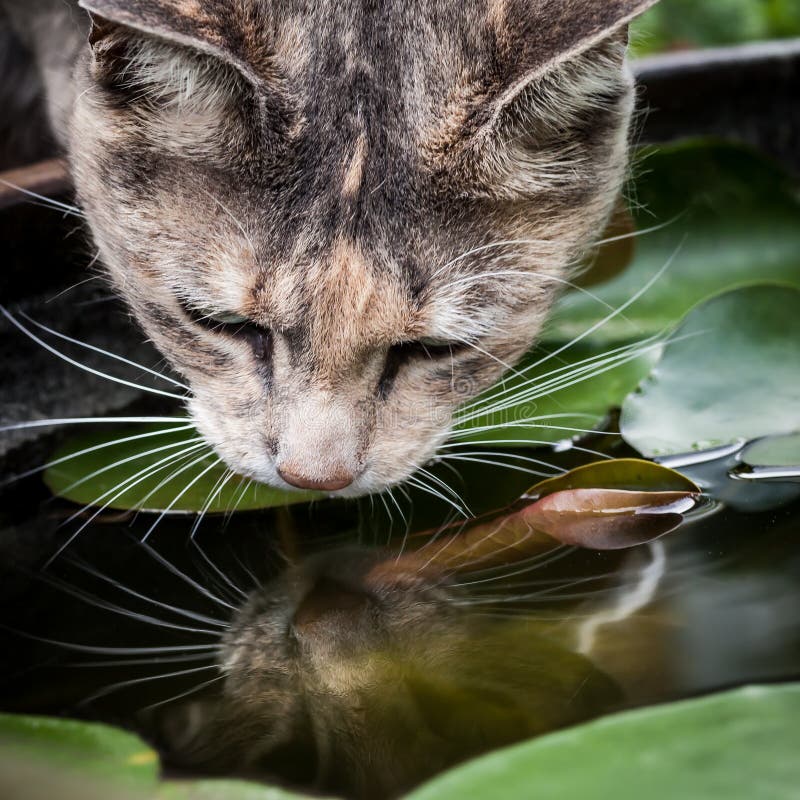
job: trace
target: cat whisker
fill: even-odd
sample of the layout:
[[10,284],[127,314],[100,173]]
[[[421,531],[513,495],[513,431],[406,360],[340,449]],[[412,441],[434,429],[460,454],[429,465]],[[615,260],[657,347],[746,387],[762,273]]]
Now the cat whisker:
[[235,474],[231,468],[225,469],[220,477],[208,493],[208,496],[190,531],[190,540],[194,540],[196,534],[208,510],[217,497],[219,496],[229,481]]
[[188,690],[175,695],[163,700],[151,704],[139,709],[139,713],[144,713],[152,710],[158,707],[168,704],[196,693],[221,680],[225,679],[226,675],[224,673],[208,681],[202,683]]
[[190,544],[194,547],[205,562],[233,593],[240,598],[244,600],[248,599],[248,593],[239,586],[215,564],[206,552],[194,538],[190,538]]
[[156,550],[145,542],[140,542],[140,546],[159,564],[172,574],[201,594],[213,602],[231,611],[236,611],[236,606],[225,601],[211,592],[185,573],[180,570]]
[[[217,458],[213,462],[204,469],[196,476],[173,498],[165,509],[160,514],[143,536],[142,541],[146,541],[156,528],[157,526],[186,492],[208,473],[222,463],[222,458]],[[198,462],[192,462],[193,465]]]
[[79,217],[85,220],[85,215],[79,207],[56,200],[0,178],[0,183],[38,201],[35,205],[40,205],[62,211],[68,215]]
[[[534,388],[538,390],[543,387],[557,384],[562,381],[590,371],[596,367],[617,358],[622,358],[651,344],[661,344],[659,337],[650,337],[641,341],[624,345],[586,358],[573,364],[564,365],[541,375],[526,377],[524,384],[493,392],[461,407],[458,412],[460,422],[469,421],[475,414],[468,415],[467,412],[477,408],[480,414],[490,413],[499,408],[497,404],[504,395],[513,394],[501,402],[515,404],[520,396]],[[523,368],[520,372],[527,373],[535,364]]]
[[20,312],[20,316],[36,327],[60,339],[133,367],[154,376],[188,392],[191,387],[179,381],[129,359],[112,352],[91,344],[74,338],[50,328],[32,318],[24,312]]
[[0,304],[0,313],[18,329],[36,343],[52,354],[69,364],[98,377],[148,393],[183,401],[187,396],[146,386],[111,375],[95,369],[68,356],[47,343],[23,325],[4,307]]
[[110,423],[115,424],[133,424],[138,423],[149,424],[186,422],[187,417],[143,416],[119,416],[117,417],[91,417],[57,418],[27,421],[0,426],[0,433],[18,430],[23,430],[44,427],[56,427],[65,425]]
[[81,708],[97,700],[123,689],[155,681],[195,674],[206,671],[213,670],[218,671],[220,667],[216,664],[210,664],[208,665],[154,675],[141,677],[118,682],[99,691],[80,701],[76,707]]
[[[102,280],[101,275],[92,275],[89,277],[81,280],[60,291],[56,294],[48,298],[45,302],[50,303],[61,297],[71,291],[94,280]],[[88,266],[87,264],[87,269],[90,269],[96,259],[96,256]]]
[[412,476],[406,479],[405,483],[426,493],[441,500],[456,510],[458,514],[467,519],[473,516],[468,512],[454,500],[427,484],[419,478]]
[[146,659],[128,659],[108,660],[68,663],[59,665],[66,668],[107,668],[125,666],[146,666],[163,664],[206,661],[213,657],[209,654],[196,654],[192,655],[188,655],[166,656],[158,658]]
[[[450,460],[483,464],[489,466],[497,466],[502,468],[520,472],[538,477],[547,478],[559,473],[545,472],[524,467],[514,464],[510,464],[480,457],[485,453],[481,451],[473,453],[467,453],[456,455],[452,455],[445,457]],[[513,457],[511,454],[504,457]],[[523,458],[517,455],[517,458]]]
[[70,564],[84,572],[112,586],[116,589],[136,598],[155,606],[172,612],[178,615],[214,626],[224,630],[230,626],[226,621],[184,608],[160,601],[139,592],[92,567],[81,559],[73,556],[66,560]]
[[219,644],[201,644],[147,647],[119,647],[88,645],[60,640],[31,634],[0,623],[0,629],[25,639],[55,646],[76,652],[101,655],[116,655],[125,656],[146,655],[194,652],[219,651]]
[[472,516],[472,512],[464,501],[460,494],[456,491],[447,483],[423,467],[417,467],[417,474],[424,476],[432,483],[439,487],[456,501],[459,505],[465,509],[470,516]]
[[163,628],[195,634],[212,636],[216,638],[220,637],[220,631],[178,624],[150,615],[138,612],[103,599],[73,586],[60,579],[43,574],[34,576],[45,583],[69,595],[97,608],[132,619],[137,622]]
[[[61,493],[67,495],[78,487],[100,475],[130,462],[166,451],[181,448],[186,448],[170,454],[152,464],[146,465],[143,469],[124,479],[67,518],[63,525],[68,524],[83,514],[90,508],[111,495],[121,487],[130,488],[127,483],[145,474],[145,478],[158,471],[160,467],[165,469],[176,460],[204,446],[206,442],[200,437],[195,437],[188,440],[171,443],[123,458],[106,465],[76,480],[63,489]],[[116,499],[120,495],[116,495],[110,502]],[[154,472],[150,473],[151,468]]]
[[514,563],[515,570],[507,571],[509,565],[494,566],[485,568],[481,570],[476,570],[471,574],[476,575],[499,572],[497,575],[490,574],[484,578],[477,577],[468,581],[452,584],[452,588],[474,587],[520,575],[549,566],[574,552],[576,548],[571,546],[559,545],[550,550],[530,557]]
[[[177,459],[181,458],[187,451],[183,451],[177,454],[172,454],[155,465],[150,465],[135,475],[132,483],[130,478],[121,482],[123,488],[93,513],[84,523],[79,526],[48,560],[44,565],[44,569],[49,568],[56,559],[68,548],[88,525],[113,502],[124,493],[162,468],[166,468]],[[120,484],[117,485],[70,516],[61,526],[67,525],[105,497],[120,488]],[[203,446],[203,442],[187,449],[191,450]]]
[[7,479],[0,482],[0,488],[71,460],[100,450],[151,437],[160,436],[192,429],[192,424],[155,431],[150,431],[143,433],[120,438],[89,447],[80,450],[58,458]]

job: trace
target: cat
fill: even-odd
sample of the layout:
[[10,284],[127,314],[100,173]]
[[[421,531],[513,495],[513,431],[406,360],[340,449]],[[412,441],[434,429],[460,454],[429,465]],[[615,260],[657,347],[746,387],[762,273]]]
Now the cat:
[[185,403],[197,428],[227,464],[243,476],[274,486],[352,496],[376,492],[403,481],[430,459],[448,436],[455,409],[496,382],[534,343],[550,306],[608,220],[625,178],[634,91],[626,59],[627,23],[657,0],[389,0],[377,4],[262,0],[80,0],[0,0],[0,6],[31,53],[44,82],[51,125],[69,161],[75,189],[102,262],[141,326],[191,388]]

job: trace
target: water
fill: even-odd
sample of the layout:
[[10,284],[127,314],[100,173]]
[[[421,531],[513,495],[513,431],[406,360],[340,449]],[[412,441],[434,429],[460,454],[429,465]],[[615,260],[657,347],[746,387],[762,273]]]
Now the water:
[[[260,731],[284,732],[259,756],[265,778],[354,796],[390,796],[452,764],[484,750],[605,713],[755,682],[800,678],[800,502],[784,499],[777,509],[760,498],[756,511],[707,506],[664,539],[623,552],[603,553],[563,548],[531,561],[454,579],[458,585],[423,597],[393,565],[406,528],[396,513],[391,523],[379,505],[339,502],[205,520],[193,545],[188,542],[191,517],[165,517],[145,549],[137,540],[152,524],[153,516],[100,515],[46,572],[38,571],[70,532],[58,526],[76,507],[51,499],[34,476],[4,491],[2,527],[2,661],[0,704],[4,710],[101,719],[140,730],[160,744],[169,770],[192,773],[237,771],[234,728],[255,724]],[[248,646],[260,668],[258,718],[226,698],[211,649],[226,625],[254,588],[266,584],[277,607]],[[467,465],[459,488],[475,512],[502,506],[524,492],[534,479],[502,468]],[[418,531],[442,521],[447,507],[414,498],[412,528]],[[583,458],[578,452],[529,452],[570,468]],[[305,636],[291,641],[281,624],[293,614],[305,627]],[[222,708],[236,721],[211,724],[211,711]],[[95,650],[77,651],[44,640],[77,644]],[[606,437],[609,450],[624,455],[620,443]],[[191,743],[186,738],[189,718],[196,722]]]

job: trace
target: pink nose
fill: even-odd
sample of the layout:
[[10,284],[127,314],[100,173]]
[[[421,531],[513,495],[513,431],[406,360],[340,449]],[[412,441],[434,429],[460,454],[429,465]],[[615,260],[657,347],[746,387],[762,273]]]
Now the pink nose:
[[296,488],[321,491],[334,491],[342,489],[353,483],[354,476],[345,470],[339,470],[325,478],[312,478],[304,475],[291,465],[285,465],[277,468],[278,473],[284,481]]

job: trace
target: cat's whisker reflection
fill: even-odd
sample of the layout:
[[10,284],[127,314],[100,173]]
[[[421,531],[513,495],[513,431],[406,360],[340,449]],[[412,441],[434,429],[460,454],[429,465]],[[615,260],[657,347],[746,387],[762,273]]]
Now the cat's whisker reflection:
[[[135,678],[122,681],[107,687],[85,698],[77,704],[77,708],[83,707],[120,690],[160,680],[181,677],[192,674],[195,674],[212,670],[216,671],[220,668],[215,664],[210,664],[198,667]],[[195,691],[202,687],[197,686]]]
[[227,621],[158,600],[135,590],[127,585],[96,569],[75,555],[66,559],[67,563],[113,587],[113,588],[147,603],[172,612],[181,616],[211,625],[223,629],[228,627]]

